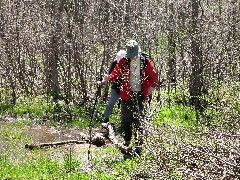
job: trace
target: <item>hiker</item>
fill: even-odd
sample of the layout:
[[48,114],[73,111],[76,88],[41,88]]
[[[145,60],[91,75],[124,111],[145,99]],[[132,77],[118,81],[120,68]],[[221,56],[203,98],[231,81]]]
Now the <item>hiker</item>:
[[[111,89],[110,98],[106,106],[104,114],[104,123],[108,123],[109,122],[109,118],[112,113],[114,106],[119,98],[120,96],[120,88],[121,80],[119,79],[115,80],[117,81],[112,82]],[[115,67],[119,61],[121,57],[125,57],[126,55],[126,51],[124,50],[120,50],[117,54],[109,69],[107,77],[110,74]],[[98,84],[101,85],[105,83],[107,83],[103,81],[99,81]]]
[[121,107],[121,123],[124,133],[124,145],[129,147],[132,137],[133,125],[134,123],[136,131],[135,130],[136,146],[142,146],[143,142],[142,136],[143,130],[141,125],[142,113],[144,105],[144,102],[147,102],[148,96],[152,94],[153,91],[156,86],[157,77],[157,73],[154,68],[151,59],[147,57],[140,53],[140,49],[138,43],[134,40],[130,40],[126,45],[127,52],[126,56],[119,59],[118,65],[114,69],[109,75],[104,77],[103,81],[108,81],[113,82],[121,78],[120,96],[122,100]]

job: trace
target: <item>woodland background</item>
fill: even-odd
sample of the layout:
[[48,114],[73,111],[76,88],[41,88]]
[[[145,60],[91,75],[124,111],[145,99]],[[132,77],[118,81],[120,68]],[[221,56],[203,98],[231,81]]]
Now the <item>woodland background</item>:
[[205,95],[216,84],[229,83],[239,81],[239,40],[239,1],[235,0],[225,1],[221,0],[215,1],[208,0],[204,1],[192,0],[181,1],[141,0],[137,2],[131,0],[123,1],[98,1],[72,0],[46,1],[36,0],[12,1],[2,0],[0,4],[1,11],[0,38],[1,47],[0,51],[1,85],[1,99],[14,102],[20,95],[31,96],[50,93],[61,96],[66,102],[74,101],[80,103],[95,94],[96,82],[108,67],[119,49],[125,49],[126,42],[130,39],[134,39],[138,41],[144,51],[151,55],[159,75],[158,91],[163,83],[171,90],[176,88],[184,92],[188,90],[193,104],[200,108],[202,104],[198,97]]
[[[52,100],[56,103],[63,101],[66,105],[87,106],[94,106],[94,99],[104,93],[104,99],[108,98],[108,88],[103,91],[103,87],[98,87],[96,83],[108,69],[118,50],[125,49],[126,42],[131,39],[135,39],[140,45],[143,51],[147,53],[152,57],[155,67],[158,72],[158,83],[154,96],[157,105],[167,104],[169,108],[175,103],[186,105],[195,108],[199,124],[210,125],[214,128],[234,133],[239,130],[240,112],[240,97],[239,93],[240,71],[240,1],[236,0],[126,0],[13,0],[0,0],[0,97],[2,109],[17,103],[19,99],[41,97]],[[236,159],[239,155],[239,150],[234,160],[230,158],[221,162],[228,165],[226,172],[233,176],[239,171],[239,163]],[[180,149],[168,154],[170,151],[162,152],[155,157],[164,155],[171,156],[188,151],[191,156],[193,146],[182,145]],[[195,153],[202,152],[208,158],[209,152],[199,148]],[[161,159],[155,159],[160,168],[165,162]],[[226,166],[213,166],[218,170]],[[166,92],[166,99],[162,96],[161,92]],[[228,146],[237,149],[231,142]],[[232,137],[228,133],[227,137]],[[167,164],[165,168],[170,168]]]

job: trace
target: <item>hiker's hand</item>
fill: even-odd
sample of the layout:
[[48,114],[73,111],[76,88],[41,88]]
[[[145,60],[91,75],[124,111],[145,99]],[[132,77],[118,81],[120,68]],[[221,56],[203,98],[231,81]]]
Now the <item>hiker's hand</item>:
[[155,88],[150,86],[148,89],[148,95],[151,95],[153,93],[154,89]]
[[102,81],[97,81],[97,85],[101,86],[103,83]]
[[101,82],[105,83],[109,81],[109,79],[110,79],[108,74],[105,74],[103,78],[103,81]]

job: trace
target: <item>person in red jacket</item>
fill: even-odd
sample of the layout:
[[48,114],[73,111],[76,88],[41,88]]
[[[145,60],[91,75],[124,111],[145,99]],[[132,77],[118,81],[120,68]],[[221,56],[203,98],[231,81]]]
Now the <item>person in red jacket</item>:
[[144,104],[147,100],[149,95],[151,95],[153,91],[156,86],[157,80],[157,73],[153,66],[151,59],[146,57],[140,53],[140,48],[138,43],[134,40],[130,40],[126,45],[126,49],[127,53],[125,57],[120,58],[118,64],[114,69],[104,80],[105,81],[115,82],[117,79],[121,79],[120,96],[122,100],[121,109],[121,123],[124,133],[124,145],[129,147],[132,136],[133,123],[135,126],[136,132],[135,136],[136,140],[136,145],[141,146],[143,142],[142,137],[142,129],[141,125],[142,113]]

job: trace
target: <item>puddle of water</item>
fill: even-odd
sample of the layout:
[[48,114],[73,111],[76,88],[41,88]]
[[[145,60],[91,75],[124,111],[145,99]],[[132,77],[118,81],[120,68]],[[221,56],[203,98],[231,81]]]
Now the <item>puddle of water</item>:
[[[81,141],[88,140],[89,138],[87,131],[85,129],[85,133],[84,134],[84,130],[77,129],[64,127],[65,128],[55,127],[49,127],[41,125],[27,125],[24,127],[19,127],[23,132],[23,136],[31,139],[31,143],[37,144],[40,143],[48,143],[64,141],[72,140]],[[14,122],[6,120],[2,120],[0,117],[0,128],[10,124],[11,127],[11,123],[14,127]],[[4,143],[0,143],[0,149],[5,149]],[[5,133],[4,130],[3,133]]]
[[47,143],[71,140],[76,140],[81,141],[86,140],[87,136],[87,135],[81,132],[79,131],[81,130],[71,129],[58,129],[54,127],[49,127],[37,125],[26,126],[24,133],[25,136],[32,138],[32,142],[35,143]]
[[[54,148],[44,148],[40,151],[32,151],[24,147],[27,143],[31,144],[32,143],[36,144],[41,143],[49,143],[62,141],[73,140],[83,141],[89,139],[89,134],[88,129],[82,129],[62,127],[51,127],[40,125],[26,125],[19,128],[22,132],[22,136],[19,137],[22,139],[17,139],[13,141],[9,140],[9,141],[0,141],[0,154],[3,153],[8,157],[14,162],[20,162],[27,158],[30,159],[35,159],[39,156],[49,157],[60,162],[64,162],[66,155],[73,151],[73,157],[79,160],[83,164],[80,166],[85,167],[89,162],[88,158],[89,146],[90,148],[90,153],[93,154],[97,151],[101,151],[102,149],[94,145],[90,145],[89,143],[77,144],[72,143],[59,146],[54,146]],[[11,124],[14,126],[14,122],[4,122],[0,120],[0,129],[6,125],[12,127]],[[100,131],[99,129],[95,129],[91,131],[94,134]],[[5,131],[1,131],[4,133],[2,134],[4,138]],[[14,128],[18,132],[18,127]],[[29,138],[32,140],[29,142]],[[17,144],[14,144],[16,140]]]
[[[41,125],[37,125],[36,124],[32,125],[27,125],[23,127],[19,127],[23,132],[23,136],[31,139],[31,140],[28,145],[31,144],[49,143],[50,144],[56,142],[60,142],[72,140],[77,141],[88,141],[89,139],[89,133],[86,129],[84,130],[75,128],[59,127],[50,127]],[[60,147],[64,152],[64,148],[69,148],[70,146],[73,147],[78,150],[87,148],[89,147],[89,143],[85,142],[87,143],[80,144],[76,144],[72,143],[68,144],[64,144],[58,147]],[[0,119],[0,128],[5,125],[14,123],[15,122],[9,121],[1,121]],[[0,150],[6,149],[5,145],[9,144],[8,143],[8,142],[4,143],[0,143]],[[99,131],[99,129],[96,129],[92,131],[93,135]],[[23,145],[23,148],[28,142],[24,142],[27,143]],[[93,145],[92,148],[95,148],[95,145]],[[106,141],[107,144],[111,142]]]

